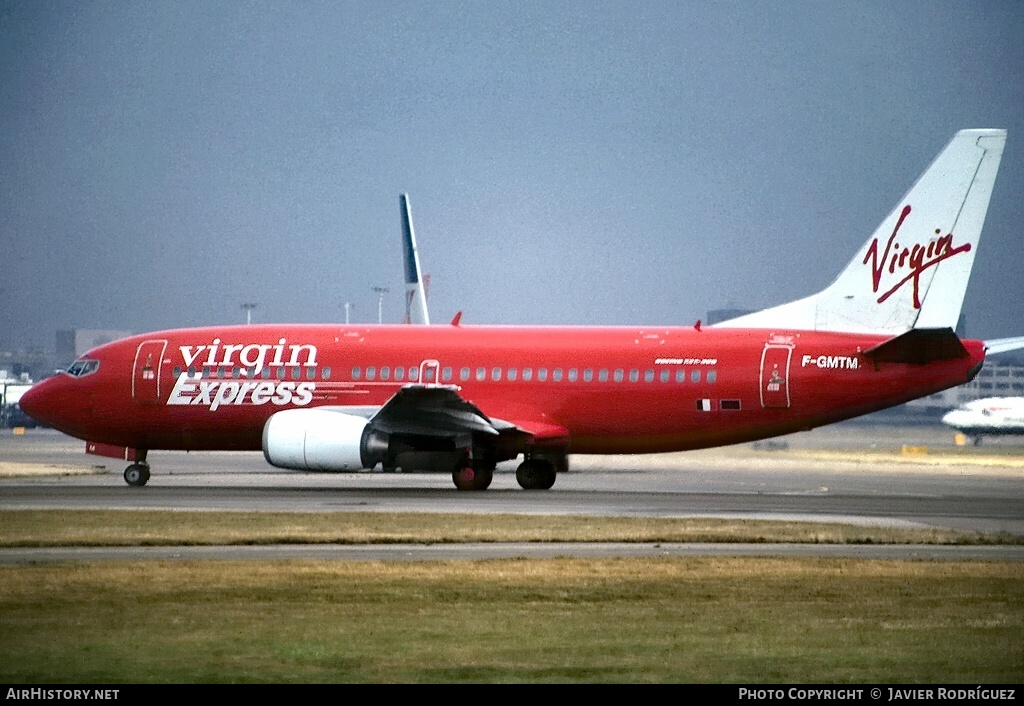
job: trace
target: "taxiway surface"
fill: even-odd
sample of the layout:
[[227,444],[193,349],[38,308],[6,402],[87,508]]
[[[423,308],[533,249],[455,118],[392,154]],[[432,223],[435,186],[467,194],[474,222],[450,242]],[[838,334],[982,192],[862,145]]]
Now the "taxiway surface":
[[[151,452],[152,478],[145,488],[128,488],[121,478],[123,462],[84,454],[84,443],[50,430],[29,430],[19,437],[4,429],[0,438],[0,509],[33,508],[108,508],[310,511],[389,511],[559,514],[804,520],[907,527],[937,527],[1024,535],[1024,447],[1018,439],[1000,440],[981,449],[957,449],[948,430],[934,427],[847,423],[787,437],[769,449],[746,445],[706,451],[631,457],[572,457],[571,468],[550,491],[522,491],[516,483],[513,464],[501,465],[488,492],[457,493],[446,474],[302,474],[270,468],[259,453]],[[492,546],[464,552],[490,556],[510,549]],[[683,552],[682,548],[634,547],[635,551]]]

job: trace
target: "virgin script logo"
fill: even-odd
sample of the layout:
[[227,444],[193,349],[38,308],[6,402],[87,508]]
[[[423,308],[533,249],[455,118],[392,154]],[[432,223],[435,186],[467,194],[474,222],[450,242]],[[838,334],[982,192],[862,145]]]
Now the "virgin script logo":
[[971,243],[954,246],[952,233],[941,235],[939,229],[934,230],[936,237],[926,245],[915,244],[911,247],[901,246],[896,240],[899,230],[912,209],[909,204],[904,207],[892,233],[888,239],[883,252],[879,256],[879,241],[876,236],[870,244],[862,264],[871,264],[873,291],[878,294],[884,273],[900,278],[878,297],[877,303],[881,304],[908,282],[912,282],[914,308],[921,309],[919,288],[920,276],[928,269],[951,257],[971,250]]

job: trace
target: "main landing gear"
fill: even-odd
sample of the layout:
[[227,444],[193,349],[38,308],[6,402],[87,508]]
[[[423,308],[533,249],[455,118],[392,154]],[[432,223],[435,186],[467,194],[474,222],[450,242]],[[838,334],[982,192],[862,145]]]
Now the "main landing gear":
[[[558,471],[568,471],[568,459],[564,456],[532,456],[523,461],[516,470],[516,480],[522,488],[528,490],[548,490],[554,485]],[[495,464],[482,461],[474,461],[464,460],[458,464],[452,474],[453,482],[459,491],[482,491],[489,487],[493,479]]]
[[546,490],[552,487],[556,478],[555,464],[544,458],[529,458],[519,465],[516,472],[516,480],[522,488],[528,490]]
[[461,491],[474,491],[487,489],[490,485],[493,479],[493,473],[494,469],[493,465],[477,464],[476,465],[467,463],[460,468],[457,468],[452,474],[453,481],[457,489]]
[[123,475],[126,483],[132,487],[141,487],[145,485],[150,478],[150,469],[148,463],[142,462],[134,463],[126,468]]

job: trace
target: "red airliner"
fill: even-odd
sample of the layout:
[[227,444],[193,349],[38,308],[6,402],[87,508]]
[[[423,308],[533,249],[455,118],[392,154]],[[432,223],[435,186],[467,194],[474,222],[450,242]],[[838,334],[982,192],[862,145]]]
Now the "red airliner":
[[829,288],[810,297],[708,327],[534,327],[439,325],[252,325],[170,330],[127,338],[89,351],[64,372],[35,386],[20,401],[25,413],[87,443],[87,451],[133,461],[123,475],[130,486],[149,481],[148,450],[259,450],[273,466],[307,471],[414,470],[449,472],[459,490],[485,490],[498,462],[525,457],[515,474],[523,489],[548,489],[567,466],[567,453],[612,454],[678,451],[745,442],[808,429],[888,407],[970,381],[985,361],[985,342],[959,339],[954,332],[1006,137],[1004,130],[980,129],[959,131]]

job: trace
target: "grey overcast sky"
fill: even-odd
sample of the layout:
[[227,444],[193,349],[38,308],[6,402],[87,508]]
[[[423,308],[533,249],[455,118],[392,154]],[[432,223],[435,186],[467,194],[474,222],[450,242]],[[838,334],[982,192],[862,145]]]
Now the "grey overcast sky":
[[73,327],[147,330],[245,321],[241,302],[258,302],[257,322],[339,322],[349,300],[354,321],[376,321],[376,286],[388,286],[384,319],[402,318],[399,192],[409,192],[424,270],[431,274],[430,311],[437,322],[463,309],[465,323],[691,324],[713,307],[763,308],[811,293],[827,285],[956,131],[966,127],[1007,127],[1009,136],[965,304],[969,336],[984,338],[1024,334],[1024,2],[1010,1],[711,2],[484,1],[462,2],[155,2],[0,1],[0,348],[54,347],[54,331]]

